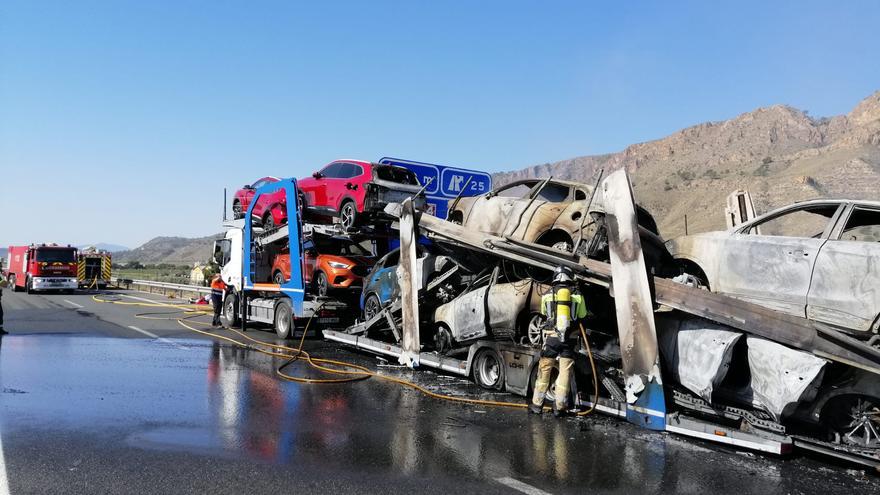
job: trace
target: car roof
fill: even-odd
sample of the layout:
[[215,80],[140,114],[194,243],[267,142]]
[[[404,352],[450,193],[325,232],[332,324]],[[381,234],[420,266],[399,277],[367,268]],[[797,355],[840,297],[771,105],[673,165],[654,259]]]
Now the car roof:
[[861,200],[834,198],[818,198],[814,199],[798,201],[793,203],[779,207],[757,216],[753,219],[728,229],[728,231],[737,231],[741,229],[746,225],[751,225],[775,215],[785,210],[800,207],[814,205],[825,205],[830,204],[835,205],[846,204],[850,204],[880,208],[880,201],[866,200]]

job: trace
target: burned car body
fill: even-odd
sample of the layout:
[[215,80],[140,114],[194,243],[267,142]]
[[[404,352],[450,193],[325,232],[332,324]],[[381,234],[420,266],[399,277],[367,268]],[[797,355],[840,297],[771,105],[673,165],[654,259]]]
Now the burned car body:
[[844,331],[860,338],[878,341],[880,308],[880,202],[840,200],[811,200],[778,209],[726,231],[690,235],[671,240],[666,245],[682,271],[695,276],[710,290],[732,296],[786,313],[807,318],[817,327]]
[[[500,187],[482,196],[464,197],[449,202],[449,220],[479,232],[548,246],[565,251],[582,252],[593,259],[608,260],[607,232],[605,226],[605,213],[601,191],[593,192],[593,186],[575,182],[550,179],[531,179],[514,182]],[[655,220],[646,209],[636,206],[640,235],[647,264],[656,274],[673,275],[674,264],[658,234]]]
[[549,286],[537,282],[531,279],[511,280],[497,267],[490,272],[482,274],[473,278],[456,297],[434,309],[433,320],[435,328],[434,341],[436,349],[442,351],[483,338],[509,338],[536,343],[540,343],[540,331],[543,318],[540,314],[540,303],[542,294],[549,290]]

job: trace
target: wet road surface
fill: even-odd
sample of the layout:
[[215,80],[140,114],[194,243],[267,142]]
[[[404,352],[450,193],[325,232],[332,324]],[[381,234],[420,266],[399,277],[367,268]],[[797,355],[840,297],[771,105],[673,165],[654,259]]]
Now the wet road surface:
[[[335,385],[310,385],[282,381],[274,375],[280,360],[194,334],[171,320],[146,320],[133,315],[164,309],[101,304],[84,295],[22,295],[3,291],[9,335],[0,340],[0,468],[5,470],[10,493],[182,493],[186,492],[253,493],[292,491],[310,493],[380,493],[384,492],[457,493],[880,493],[879,477],[849,467],[800,456],[782,459],[638,429],[619,420],[600,416],[560,420],[528,416],[522,411],[455,404],[425,397],[419,392],[377,380]],[[341,358],[450,394],[480,396],[494,400],[520,401],[516,396],[484,393],[465,380],[424,371],[412,371],[311,338],[305,344],[314,355]],[[274,341],[272,332],[250,332],[261,340]],[[295,364],[287,373],[317,375]],[[132,297],[168,301],[157,296],[127,292]]]

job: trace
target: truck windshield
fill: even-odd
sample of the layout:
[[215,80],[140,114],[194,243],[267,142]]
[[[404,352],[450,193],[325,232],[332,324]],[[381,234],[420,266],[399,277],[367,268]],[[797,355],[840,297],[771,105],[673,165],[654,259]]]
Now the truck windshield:
[[407,169],[401,167],[387,166],[375,166],[374,168],[377,179],[393,182],[401,184],[412,185],[419,185],[419,183],[415,173]]
[[37,249],[35,255],[35,261],[42,262],[55,262],[68,263],[75,262],[75,250],[71,249],[63,249],[51,248],[47,249]]

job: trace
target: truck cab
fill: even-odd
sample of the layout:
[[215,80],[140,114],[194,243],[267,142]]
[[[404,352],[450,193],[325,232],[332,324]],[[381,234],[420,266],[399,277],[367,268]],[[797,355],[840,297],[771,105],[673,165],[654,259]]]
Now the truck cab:
[[56,290],[71,292],[78,287],[77,270],[77,249],[68,245],[62,246],[55,244],[44,244],[36,245],[32,244],[28,246],[10,246],[8,250],[8,268],[5,274],[7,281],[15,291],[24,290],[29,293],[37,291]]

